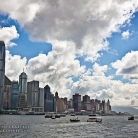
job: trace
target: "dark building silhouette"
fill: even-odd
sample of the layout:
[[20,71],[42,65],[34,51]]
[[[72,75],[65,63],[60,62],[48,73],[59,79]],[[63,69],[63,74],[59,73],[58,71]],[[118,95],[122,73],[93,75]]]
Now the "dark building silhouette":
[[4,87],[5,72],[5,45],[4,41],[0,41],[0,111],[3,107],[3,101]]
[[81,94],[80,96],[77,92],[74,96],[73,94],[73,107],[75,112],[80,112],[81,110]]
[[56,100],[54,96],[50,91],[50,88],[47,84],[44,88],[44,112],[55,112],[56,110]]

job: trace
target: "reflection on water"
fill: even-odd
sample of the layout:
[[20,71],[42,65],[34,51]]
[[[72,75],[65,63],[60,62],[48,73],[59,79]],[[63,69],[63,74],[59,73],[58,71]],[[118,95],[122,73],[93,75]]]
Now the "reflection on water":
[[[60,118],[53,119],[49,118],[44,118],[44,116],[42,115],[28,115],[30,116],[24,115],[0,115],[0,126],[1,131],[3,126],[7,127],[10,126],[10,130],[12,125],[14,127],[20,126],[22,128],[15,128],[21,132],[0,132],[1,133],[0,138],[11,137],[15,137],[19,138],[23,137],[32,138],[30,137],[39,138],[61,138],[65,137],[70,138],[137,138],[138,136],[138,120],[136,120],[128,121],[128,117],[124,116],[104,116],[102,117],[103,121],[102,123],[88,122],[87,123],[88,116],[78,116],[81,121],[76,123],[73,123],[68,120],[72,117],[68,116]],[[28,127],[27,129],[23,128],[23,126]]]

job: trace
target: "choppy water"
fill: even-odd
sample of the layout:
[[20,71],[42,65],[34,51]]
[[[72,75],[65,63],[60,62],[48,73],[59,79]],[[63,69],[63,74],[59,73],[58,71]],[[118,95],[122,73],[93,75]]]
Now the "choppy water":
[[[102,117],[103,121],[102,123],[88,122],[86,122],[88,118],[88,116],[78,116],[78,117],[81,121],[77,123],[72,123],[68,120],[72,117],[70,116],[63,117],[61,118],[57,118],[53,120],[50,118],[46,118],[42,115],[0,115],[0,130],[1,130],[0,134],[0,138],[9,138],[13,137],[22,138],[50,138],[138,138],[138,120],[128,121],[128,117],[124,116],[104,116]],[[30,127],[26,129],[28,132],[22,132],[16,133],[18,132],[3,132],[2,129],[6,129],[1,127],[4,126],[6,127],[11,126],[9,127],[23,126],[28,126]],[[23,129],[24,131],[24,128],[19,128]],[[10,129],[12,128],[7,128]]]

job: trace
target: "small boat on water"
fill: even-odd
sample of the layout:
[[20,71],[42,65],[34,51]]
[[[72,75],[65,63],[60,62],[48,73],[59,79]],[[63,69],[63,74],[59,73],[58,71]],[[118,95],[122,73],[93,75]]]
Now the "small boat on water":
[[53,116],[50,114],[45,114],[45,118],[51,118]]
[[55,115],[54,113],[51,117],[51,119],[56,119]]
[[79,122],[81,121],[77,118],[79,117],[70,119],[70,122]]
[[60,114],[55,114],[56,119],[57,118],[60,118]]
[[60,117],[66,117],[66,114],[60,114]]
[[101,116],[100,118],[99,116],[95,114],[92,114],[88,116],[92,116],[86,121],[89,122],[102,122]]
[[71,114],[70,116],[75,116],[75,114]]
[[128,116],[128,120],[134,120],[134,116],[130,116],[129,118]]

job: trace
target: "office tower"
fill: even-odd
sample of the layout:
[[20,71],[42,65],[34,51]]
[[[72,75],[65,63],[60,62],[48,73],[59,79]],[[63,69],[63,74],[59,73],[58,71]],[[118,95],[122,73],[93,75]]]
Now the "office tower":
[[3,100],[4,86],[5,72],[5,45],[4,41],[0,41],[0,111],[3,107]]
[[22,109],[27,107],[27,76],[25,72],[24,71],[20,74],[19,79],[19,94],[20,92],[19,101],[19,108]]
[[44,88],[44,112],[54,112],[56,108],[56,101],[53,94],[50,92],[50,88],[47,84]]
[[80,96],[77,92],[74,96],[73,94],[73,107],[75,112],[80,112],[81,110],[81,94]]
[[64,112],[65,111],[65,107],[64,100],[60,98],[56,101],[56,112]]
[[88,95],[84,95],[86,96],[83,96],[83,110],[90,111],[90,97]]
[[58,92],[57,93],[56,91],[55,96],[56,101],[59,99]]
[[105,100],[103,98],[102,103],[102,110],[104,114],[105,112]]
[[35,80],[32,81],[27,83],[27,107],[38,107],[39,105],[39,101],[38,97],[39,93],[39,81],[33,81]]
[[9,109],[11,104],[10,105],[11,101],[11,85],[5,85],[4,91],[3,104],[3,109]]
[[71,98],[68,102],[67,100],[68,108],[69,109],[73,108],[73,100]]
[[18,81],[13,81],[11,84],[11,109],[17,109],[19,105],[19,86]]
[[39,88],[39,107],[43,107],[44,109],[44,88]]

